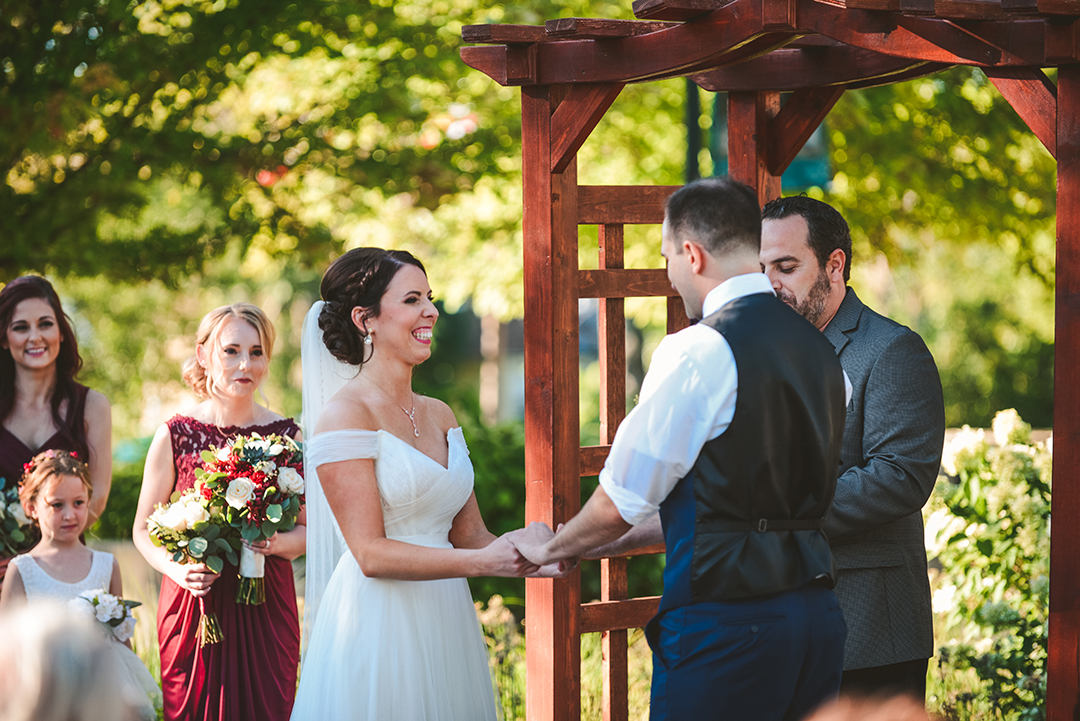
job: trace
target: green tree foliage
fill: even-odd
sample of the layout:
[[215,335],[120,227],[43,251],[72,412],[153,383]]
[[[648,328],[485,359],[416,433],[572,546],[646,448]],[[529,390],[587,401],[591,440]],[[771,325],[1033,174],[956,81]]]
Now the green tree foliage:
[[896,85],[847,93],[828,117],[835,179],[824,199],[837,205],[852,226],[854,247],[853,284],[873,307],[915,328],[927,341],[941,369],[949,424],[988,424],[997,408],[1013,406],[1040,428],[1052,422],[1053,307],[1055,223],[1055,161],[979,69],[958,68],[933,76]]

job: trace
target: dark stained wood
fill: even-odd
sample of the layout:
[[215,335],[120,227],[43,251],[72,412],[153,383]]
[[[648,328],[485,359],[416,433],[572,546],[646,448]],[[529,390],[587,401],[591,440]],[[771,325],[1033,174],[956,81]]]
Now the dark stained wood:
[[[623,298],[615,298],[605,295],[599,299],[598,328],[599,361],[601,382],[600,395],[600,429],[599,440],[601,444],[612,444],[617,428],[626,415],[626,330]],[[618,224],[600,225],[599,234],[599,267],[610,272],[622,272],[624,244],[623,226]]]
[[546,21],[545,26],[548,36],[556,38],[595,39],[627,37],[655,32],[673,27],[676,23],[664,22],[582,18],[561,18]]
[[510,44],[521,43],[525,44],[539,42],[546,40],[548,36],[545,26],[489,24],[479,24],[475,25],[467,25],[462,28],[462,39],[465,43],[486,44]]
[[987,68],[985,72],[996,87],[1052,155],[1056,156],[1057,88],[1040,68]]
[[952,66],[938,63],[916,63],[909,69],[892,74],[862,81],[852,82],[846,86],[848,90],[875,87],[902,82],[935,74],[947,69]]
[[580,447],[579,458],[579,472],[582,477],[594,476],[598,475],[601,470],[610,451],[610,445],[606,445],[586,446]]
[[1019,15],[1030,15],[1038,12],[1038,4],[1037,0],[1001,0],[1003,11],[1007,14],[1016,16]]
[[900,8],[900,0],[847,0],[844,4],[847,9],[854,9],[895,12],[899,12]]
[[571,88],[552,116],[552,141],[551,172],[560,173],[564,170],[624,87],[622,83],[605,83],[601,84],[576,85]]
[[[1042,65],[1044,23],[1036,20],[1014,20],[979,23],[978,32],[967,26],[962,27],[951,21],[841,8],[813,0],[800,0],[799,14],[801,29],[810,29],[846,44],[895,56],[936,63],[978,65]],[[995,36],[1006,41],[1005,51],[986,41],[983,36]]]
[[664,269],[630,269],[621,271],[597,270],[578,270],[578,297],[587,298],[664,297],[677,295],[672,287]]
[[[789,46],[733,66],[725,66],[691,76],[696,84],[712,92],[725,92],[763,90],[791,91],[837,85],[847,85],[869,81],[892,82],[891,78],[901,72],[928,65],[922,61],[893,57],[868,50],[837,45],[833,47],[817,47],[809,49],[794,49]],[[933,65],[928,69],[938,70],[941,65]]]
[[681,297],[677,296],[672,296],[667,298],[666,317],[666,332],[669,334],[679,331],[689,326],[690,322],[685,310]]
[[[602,721],[628,721],[628,667],[627,630],[606,630],[601,633],[603,686],[602,695]],[[628,598],[627,570],[627,560],[623,558],[606,558],[601,560],[601,601],[607,602],[620,600]]]
[[905,14],[930,16],[934,15],[935,0],[900,0],[900,11]]
[[730,3],[733,0],[635,0],[632,5],[633,12],[636,17],[643,19],[678,21],[686,21],[701,16]]
[[[577,297],[573,291],[577,261],[576,163],[571,163],[564,174],[550,174],[550,119],[558,98],[550,88],[527,87],[522,90],[524,222],[526,417],[526,521],[544,521],[553,527],[575,515],[580,505],[577,447],[579,443]],[[561,580],[527,579],[526,588],[527,689],[526,708],[530,718],[567,720],[580,718],[580,644],[564,642],[579,635],[580,575],[576,573]]]
[[1003,18],[1005,13],[1000,0],[936,0],[934,6],[934,13],[938,18],[968,20],[993,20]]
[[1047,721],[1072,721],[1077,707],[1080,640],[1080,525],[1073,520],[1080,517],[1080,365],[1077,361],[1080,356],[1080,65],[1067,65],[1059,68],[1057,91],[1057,244],[1055,302],[1054,447],[1052,515],[1064,522],[1055,523],[1050,545],[1049,646],[1047,685]]
[[616,602],[600,601],[581,605],[581,633],[593,633],[605,630],[637,628],[643,627],[655,614],[659,604],[660,596],[629,599]]
[[728,159],[730,176],[756,190],[760,206],[781,195],[780,176],[772,174],[768,169],[769,122],[778,114],[780,106],[779,92],[769,91],[755,92],[737,92],[728,94]]
[[663,222],[666,199],[681,186],[655,186],[580,186],[578,190],[578,223],[583,224],[608,224],[612,223],[635,224],[659,224]]
[[797,26],[797,0],[774,0],[763,3],[763,27],[768,30],[794,30]]
[[768,170],[771,175],[781,176],[845,91],[843,85],[831,87],[799,90],[792,94],[776,116],[768,122],[767,136],[769,141]]
[[1038,0],[1037,3],[1038,12],[1050,15],[1059,15],[1080,16],[1080,0]]
[[1070,63],[1080,59],[1080,20],[1066,24],[1048,23],[1045,30],[1045,40],[1046,46],[1045,53],[1047,62],[1054,63]]
[[465,64],[487,75],[503,86],[535,85],[537,70],[537,45],[493,45],[491,46],[469,46],[460,48],[460,56]]

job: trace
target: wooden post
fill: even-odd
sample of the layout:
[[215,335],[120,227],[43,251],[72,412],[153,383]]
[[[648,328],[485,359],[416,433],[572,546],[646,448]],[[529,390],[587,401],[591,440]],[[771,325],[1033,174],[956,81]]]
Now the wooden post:
[[1080,376],[1080,215],[1080,66],[1061,65],[1058,72],[1057,101],[1057,248],[1056,271],[1054,397],[1054,448],[1052,512],[1055,519],[1050,551],[1050,594],[1047,717],[1049,721],[1072,721],[1080,711],[1078,680],[1078,651],[1080,647],[1080,527],[1075,521],[1080,515]]
[[[563,91],[545,86],[527,86],[522,88],[524,274],[526,407],[526,522],[543,521],[554,527],[576,514],[580,507],[577,255],[577,160],[571,161],[562,173],[551,173],[552,144],[551,119]],[[575,721],[580,718],[580,576],[576,573],[563,580],[533,579],[526,580],[526,712],[530,721]]]
[[729,176],[756,190],[760,206],[781,195],[781,178],[770,173],[769,169],[768,136],[767,129],[769,121],[777,115],[780,109],[780,97],[777,91],[741,91],[728,93]]

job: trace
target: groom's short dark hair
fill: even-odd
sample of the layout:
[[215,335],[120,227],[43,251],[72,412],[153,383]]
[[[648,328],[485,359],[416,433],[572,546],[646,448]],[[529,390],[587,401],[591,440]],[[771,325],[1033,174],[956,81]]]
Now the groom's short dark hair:
[[760,207],[755,193],[749,187],[726,176],[721,176],[694,181],[679,189],[668,198],[665,208],[665,218],[670,232],[676,237],[689,236],[711,254],[720,255],[742,249],[751,250],[756,256],[760,251],[761,229]]
[[824,269],[829,257],[835,249],[841,249],[845,254],[845,263],[843,271],[843,279],[849,281],[852,256],[852,244],[849,227],[841,214],[830,205],[803,195],[775,199],[766,204],[762,211],[762,220],[777,220],[796,215],[803,218],[808,227],[808,244],[818,260],[820,268]]

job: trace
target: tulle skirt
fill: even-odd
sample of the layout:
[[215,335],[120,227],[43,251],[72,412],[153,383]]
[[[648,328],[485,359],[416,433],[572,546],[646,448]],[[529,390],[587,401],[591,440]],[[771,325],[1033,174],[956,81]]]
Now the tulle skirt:
[[123,686],[121,692],[128,704],[134,708],[140,721],[156,721],[159,711],[162,707],[162,693],[156,681],[138,656],[128,647],[118,642],[114,642],[109,644],[120,662]]
[[485,721],[499,718],[484,641],[466,580],[404,581],[366,578],[352,556],[346,553],[340,560],[323,597],[304,659],[291,721],[419,721]]

